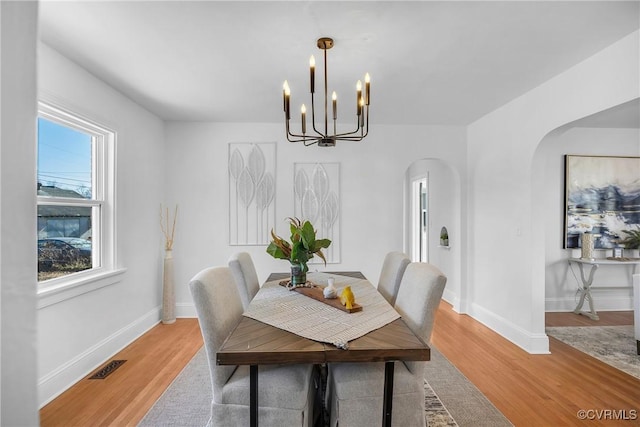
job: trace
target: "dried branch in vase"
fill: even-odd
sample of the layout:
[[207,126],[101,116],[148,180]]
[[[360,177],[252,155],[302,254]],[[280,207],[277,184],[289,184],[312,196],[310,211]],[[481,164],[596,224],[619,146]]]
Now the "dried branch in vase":
[[165,250],[172,250],[174,239],[176,222],[178,209],[178,205],[176,205],[175,209],[171,228],[169,233],[169,227],[170,219],[168,207],[165,209],[166,213],[166,216],[163,215],[163,209],[161,204],[160,209],[160,221],[161,229],[165,238]]

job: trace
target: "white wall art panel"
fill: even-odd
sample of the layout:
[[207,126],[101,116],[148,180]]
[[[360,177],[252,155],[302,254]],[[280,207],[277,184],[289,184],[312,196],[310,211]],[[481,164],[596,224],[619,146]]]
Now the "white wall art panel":
[[[331,246],[323,251],[328,263],[340,263],[340,212],[341,208],[340,195],[340,163],[296,163],[294,169],[294,211],[296,217],[308,220],[313,224],[319,238],[327,238],[332,241]],[[318,257],[314,257],[311,262],[316,263],[323,262]]]
[[229,239],[230,245],[268,245],[270,237],[269,231],[274,227],[275,209],[275,200],[276,143],[230,143],[228,163],[229,167]]

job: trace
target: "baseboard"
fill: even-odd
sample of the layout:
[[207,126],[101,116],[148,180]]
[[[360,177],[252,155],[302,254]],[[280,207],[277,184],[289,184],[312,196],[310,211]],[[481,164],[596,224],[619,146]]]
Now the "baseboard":
[[459,314],[460,310],[460,301],[458,297],[458,295],[451,291],[449,291],[445,288],[442,299],[448,303],[452,305],[454,311],[458,312]]
[[546,333],[535,334],[525,330],[519,326],[514,324],[506,319],[476,304],[472,303],[468,314],[476,320],[483,324],[524,350],[531,354],[549,354],[549,341]]
[[193,303],[176,303],[176,317],[181,318],[197,318],[197,314]]
[[150,311],[130,324],[122,328],[56,369],[39,378],[38,385],[38,401],[41,408],[100,366],[112,356],[134,341],[154,326],[160,322],[161,310],[160,306]]
[[[592,291],[594,303],[594,307],[596,311],[626,311],[633,310],[632,296],[613,296],[599,295]],[[573,311],[576,307],[579,300],[572,296],[571,297],[559,298],[549,298],[545,299],[545,311],[550,312],[566,312]],[[589,305],[586,300],[582,308],[583,311],[589,311]]]

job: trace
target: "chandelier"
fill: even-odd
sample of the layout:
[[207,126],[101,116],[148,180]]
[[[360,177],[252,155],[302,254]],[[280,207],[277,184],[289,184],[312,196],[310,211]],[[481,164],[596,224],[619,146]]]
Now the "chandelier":
[[324,60],[324,129],[316,127],[316,112],[314,99],[315,91],[315,59],[312,55],[309,62],[310,66],[311,119],[311,132],[307,135],[306,106],[302,103],[301,110],[301,133],[292,133],[290,126],[290,100],[291,92],[286,79],[283,86],[283,98],[285,118],[286,135],[289,142],[303,142],[305,146],[316,144],[322,147],[335,146],[336,141],[361,141],[368,133],[369,106],[370,100],[370,78],[368,72],[364,78],[365,83],[364,94],[362,88],[362,83],[359,79],[356,86],[356,123],[355,130],[343,133],[337,133],[337,96],[334,90],[332,94],[332,117],[333,125],[332,133],[329,132],[329,124],[327,72],[327,51],[333,47],[333,39],[326,37],[317,40],[317,47],[323,50]]

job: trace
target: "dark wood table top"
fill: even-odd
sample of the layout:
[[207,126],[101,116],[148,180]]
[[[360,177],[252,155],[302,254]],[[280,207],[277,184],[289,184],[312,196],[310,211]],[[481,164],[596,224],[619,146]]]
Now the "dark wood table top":
[[[250,365],[273,364],[357,362],[377,362],[397,360],[430,360],[430,350],[427,344],[414,334],[402,319],[398,319],[384,326],[348,343],[348,350],[339,349],[333,345],[310,340],[253,319],[243,316],[239,324],[223,344],[217,354],[217,364],[222,365]],[[345,275],[350,277],[365,278],[360,272],[333,272],[328,274]],[[286,273],[272,273],[267,281],[280,280],[290,276]]]

